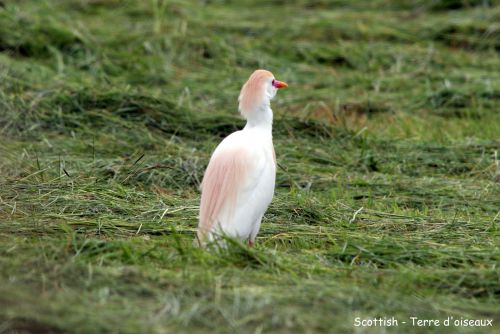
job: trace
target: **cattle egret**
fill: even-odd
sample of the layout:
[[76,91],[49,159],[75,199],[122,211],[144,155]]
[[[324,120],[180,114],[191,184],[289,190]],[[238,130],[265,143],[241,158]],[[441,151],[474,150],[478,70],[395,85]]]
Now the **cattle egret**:
[[242,87],[239,97],[239,111],[246,120],[246,124],[244,128],[229,135],[218,145],[212,155],[202,181],[200,210],[197,237],[201,245],[219,239],[216,237],[224,235],[242,240],[253,246],[255,239],[260,228],[262,218],[272,199],[275,185],[276,165],[275,153],[272,140],[272,128],[273,114],[270,104],[271,99],[276,95],[278,89],[289,86],[284,82],[276,80],[271,72],[264,70],[256,70]]

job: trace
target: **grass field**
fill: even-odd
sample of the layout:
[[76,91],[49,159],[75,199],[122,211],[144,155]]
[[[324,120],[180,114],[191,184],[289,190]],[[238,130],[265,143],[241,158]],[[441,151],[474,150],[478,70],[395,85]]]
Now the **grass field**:
[[[178,332],[201,333],[487,333],[500,332],[500,256],[498,226],[500,222],[500,6],[498,1],[482,0],[389,1],[307,0],[284,1],[80,0],[2,0],[0,10],[0,333],[161,333]],[[274,140],[278,161],[277,188],[254,249],[237,243],[222,253],[206,252],[192,246],[197,220],[200,181],[211,153],[222,138],[245,124],[237,112],[237,97],[242,84],[256,68],[266,68],[291,86],[274,99]],[[452,316],[456,319],[493,319],[493,327],[412,327],[410,317],[442,320]],[[354,327],[355,318],[394,317],[399,320],[399,327]]]

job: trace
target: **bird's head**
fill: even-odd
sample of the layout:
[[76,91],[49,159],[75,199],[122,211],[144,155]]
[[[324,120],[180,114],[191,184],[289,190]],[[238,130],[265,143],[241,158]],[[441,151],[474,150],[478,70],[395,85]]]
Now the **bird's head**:
[[276,95],[278,89],[288,87],[287,83],[275,79],[273,74],[266,70],[259,69],[253,72],[253,73],[248,80],[242,87],[239,97],[239,109],[242,115],[246,118],[251,114],[270,104],[270,100]]

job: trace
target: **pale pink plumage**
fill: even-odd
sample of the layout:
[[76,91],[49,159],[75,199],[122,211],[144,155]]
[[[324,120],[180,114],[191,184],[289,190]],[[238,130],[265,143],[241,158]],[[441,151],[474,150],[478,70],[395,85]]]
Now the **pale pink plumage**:
[[247,159],[244,158],[244,152],[239,151],[226,151],[213,155],[205,173],[202,183],[202,195],[200,205],[200,216],[198,236],[200,239],[212,229],[215,220],[219,214],[222,208],[226,205],[232,209],[236,203],[238,186],[241,186],[241,180],[245,179],[246,175],[246,167],[244,163]]
[[246,118],[250,112],[254,111],[258,105],[263,99],[265,94],[265,86],[261,83],[267,78],[272,78],[273,74],[266,70],[256,70],[244,85],[240,93],[239,98],[239,109],[242,115]]
[[271,72],[264,70],[257,70],[250,77],[241,90],[239,97],[239,109],[242,115],[248,120],[244,129],[233,133],[227,137],[218,145],[211,158],[203,179],[201,189],[202,193],[200,205],[199,227],[197,236],[202,245],[209,241],[214,240],[214,236],[222,234],[248,241],[252,245],[259,230],[262,217],[272,199],[274,190],[276,167],[276,160],[272,140],[272,111],[270,107],[270,101],[274,96],[278,88],[287,87],[286,83],[275,80]]

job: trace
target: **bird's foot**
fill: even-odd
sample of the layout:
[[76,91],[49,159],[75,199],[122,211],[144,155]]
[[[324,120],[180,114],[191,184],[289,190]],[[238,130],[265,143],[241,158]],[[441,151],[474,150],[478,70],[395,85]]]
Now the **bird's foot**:
[[254,242],[250,240],[248,240],[248,245],[249,247],[253,247],[254,246]]

